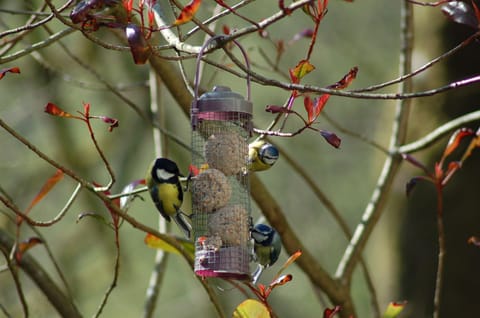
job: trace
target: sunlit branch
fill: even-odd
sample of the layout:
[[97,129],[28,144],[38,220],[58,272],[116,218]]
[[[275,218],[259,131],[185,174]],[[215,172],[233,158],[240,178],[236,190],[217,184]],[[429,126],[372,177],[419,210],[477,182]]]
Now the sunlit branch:
[[452,131],[461,127],[466,124],[480,120],[480,111],[476,111],[459,117],[444,124],[434,130],[425,136],[418,140],[405,145],[399,147],[396,151],[398,153],[410,153],[418,151],[424,149],[428,147]]
[[[386,159],[382,170],[369,202],[362,216],[361,222],[357,226],[354,232],[353,236],[345,250],[336,270],[335,277],[341,280],[348,285],[351,279],[354,269],[365,246],[382,213],[388,194],[400,165],[401,158],[391,154]],[[401,43],[400,66],[400,74],[407,74],[411,72],[413,37],[413,10],[412,5],[407,2],[403,2],[401,13]],[[393,123],[392,132],[389,149],[395,149],[404,142],[406,136],[408,117],[410,106],[410,100],[399,100],[396,107],[395,119]],[[407,79],[401,83],[399,95],[411,91],[411,79]]]

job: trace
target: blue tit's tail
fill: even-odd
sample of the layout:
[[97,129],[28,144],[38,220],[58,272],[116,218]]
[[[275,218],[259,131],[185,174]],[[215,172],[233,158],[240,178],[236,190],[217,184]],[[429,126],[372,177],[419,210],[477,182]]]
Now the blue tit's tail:
[[187,239],[190,239],[192,228],[191,224],[185,219],[189,216],[180,210],[178,210],[176,214],[173,217],[174,221],[183,232]]
[[262,273],[265,267],[263,265],[259,264],[258,264],[256,269],[252,274],[252,283],[255,284],[256,284]]

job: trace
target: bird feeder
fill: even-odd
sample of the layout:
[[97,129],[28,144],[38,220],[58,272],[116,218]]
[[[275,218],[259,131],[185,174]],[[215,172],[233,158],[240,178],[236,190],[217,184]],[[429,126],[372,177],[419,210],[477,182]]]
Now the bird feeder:
[[219,277],[243,280],[250,278],[249,265],[251,252],[250,233],[250,207],[248,165],[248,141],[252,128],[252,103],[225,86],[215,86],[212,91],[204,94],[193,101],[191,112],[192,136],[192,169],[193,175],[190,187],[192,195],[192,214],[195,248],[195,274],[204,277]]

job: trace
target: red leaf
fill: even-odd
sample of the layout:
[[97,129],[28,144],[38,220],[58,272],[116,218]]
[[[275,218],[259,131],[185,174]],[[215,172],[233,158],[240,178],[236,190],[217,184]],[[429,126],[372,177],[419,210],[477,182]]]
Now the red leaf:
[[4,77],[6,73],[15,73],[19,74],[20,72],[20,68],[18,67],[11,67],[13,68],[9,68],[0,70],[0,80]]
[[308,115],[308,123],[312,123],[316,120],[323,109],[330,96],[329,94],[324,94],[319,97],[316,98],[312,101],[308,95],[304,98],[304,105]]
[[114,128],[118,127],[119,126],[119,122],[118,119],[113,118],[105,116],[94,116],[91,118],[96,118],[101,120],[106,123],[109,124],[109,129],[108,127],[109,132],[112,132]]
[[323,314],[323,318],[330,318],[334,317],[336,313],[338,313],[341,309],[341,307],[340,306],[336,306],[332,309],[328,309],[330,308],[325,309],[324,313]]
[[28,207],[25,211],[25,214],[28,214],[31,209],[47,195],[50,191],[57,183],[63,179],[64,174],[62,170],[58,169],[55,174],[48,179],[42,187],[41,189],[32,201]]
[[340,147],[341,143],[341,138],[340,138],[334,133],[329,131],[321,130],[320,133],[321,135],[329,144],[338,149]]
[[133,0],[124,0],[123,3],[125,8],[127,12],[128,13],[130,14],[132,12],[133,8]]
[[455,150],[457,149],[463,138],[474,135],[474,131],[472,129],[466,128],[461,128],[454,132],[454,133],[450,138],[449,140],[442,156],[441,162]]
[[190,3],[185,6],[178,16],[174,23],[174,25],[180,25],[188,22],[193,18],[195,14],[198,10],[201,3],[201,0],[192,0]]
[[327,87],[327,88],[334,89],[343,89],[349,86],[351,82],[355,79],[358,71],[358,67],[356,66],[352,68],[351,68],[349,72],[339,81]]
[[20,263],[22,257],[24,253],[33,247],[44,242],[43,241],[42,239],[37,237],[32,237],[28,239],[19,243],[16,251],[15,256],[17,263]]
[[152,52],[151,47],[147,41],[140,27],[137,24],[129,23],[125,29],[125,32],[127,39],[135,64],[145,64]]
[[73,115],[67,112],[66,112],[54,104],[53,103],[49,103],[45,106],[44,111],[47,113],[54,116],[63,117],[80,118],[78,117]]

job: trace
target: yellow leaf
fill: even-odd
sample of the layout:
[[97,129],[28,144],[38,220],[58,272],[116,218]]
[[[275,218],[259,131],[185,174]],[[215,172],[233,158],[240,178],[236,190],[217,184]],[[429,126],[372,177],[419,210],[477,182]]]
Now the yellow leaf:
[[315,69],[315,67],[307,60],[301,60],[292,71],[292,74],[299,80]]
[[[173,246],[161,239],[153,235],[148,233],[145,238],[144,241],[148,247],[157,249],[161,249],[166,252],[177,254],[180,254],[179,250]],[[193,242],[179,237],[173,237],[183,246],[187,253],[191,255],[193,260],[194,254],[194,247]]]
[[401,302],[390,302],[383,316],[383,318],[393,318],[397,317],[404,308],[407,302],[405,301]]
[[270,318],[270,314],[267,307],[262,303],[256,300],[252,299],[247,299],[238,306],[235,310],[232,317],[235,318]]

